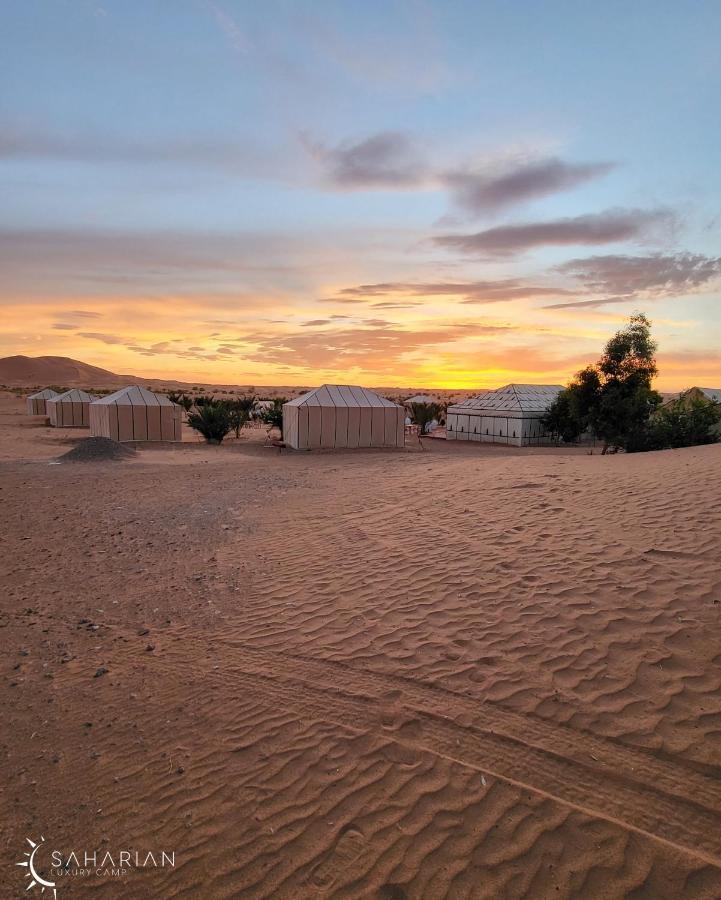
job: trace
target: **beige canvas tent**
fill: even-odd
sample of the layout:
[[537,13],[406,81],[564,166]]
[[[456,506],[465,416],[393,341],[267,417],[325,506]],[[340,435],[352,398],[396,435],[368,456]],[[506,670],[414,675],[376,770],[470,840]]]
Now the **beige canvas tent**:
[[58,396],[57,392],[49,388],[46,388],[27,397],[27,411],[28,415],[47,415],[48,413],[46,405],[47,401]]
[[89,427],[89,404],[97,398],[84,391],[77,389],[72,389],[47,401],[47,411],[52,427]]
[[336,385],[323,385],[283,405],[283,421],[284,439],[287,445],[295,449],[335,448],[404,447],[404,408],[371,391],[358,386]]
[[181,421],[182,407],[174,403],[165,395],[157,394],[138,386],[129,386],[90,404],[90,430],[92,435],[107,437],[117,441],[181,441]]
[[449,405],[447,412],[447,439],[509,444],[518,446],[537,445],[549,442],[551,436],[543,429],[542,418],[562,389],[559,385],[510,384],[496,390],[488,391],[457,404]]

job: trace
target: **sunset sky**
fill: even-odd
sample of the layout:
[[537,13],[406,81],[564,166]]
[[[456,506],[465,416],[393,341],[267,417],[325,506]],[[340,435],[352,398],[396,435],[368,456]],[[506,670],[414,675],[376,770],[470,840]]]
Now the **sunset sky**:
[[721,2],[683,2],[465,2],[176,0],[5,0],[0,15],[0,355],[66,355],[119,372],[221,383],[304,384],[338,381],[380,386],[494,387],[510,381],[560,384],[598,355],[605,340],[637,308],[651,316],[659,345],[660,389],[721,385]]

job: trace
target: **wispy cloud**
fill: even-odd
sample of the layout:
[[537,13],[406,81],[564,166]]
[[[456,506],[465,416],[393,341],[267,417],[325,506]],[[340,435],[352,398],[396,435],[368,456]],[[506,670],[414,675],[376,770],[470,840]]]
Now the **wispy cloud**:
[[[337,298],[329,298],[327,302],[361,302],[375,298],[402,295],[406,297],[429,299],[434,297],[459,298],[461,303],[468,304],[494,303],[514,300],[553,296],[564,296],[572,293],[564,288],[526,283],[519,279],[500,279],[470,282],[390,282],[359,285],[342,289]],[[406,305],[393,302],[382,306],[391,308]],[[372,304],[377,308],[382,304]]]
[[671,223],[672,217],[667,210],[615,210],[550,221],[498,226],[472,234],[444,235],[433,239],[436,245],[458,250],[465,254],[481,257],[512,256],[541,246],[590,245],[601,245],[645,237],[653,227]]
[[96,340],[108,345],[123,345],[126,341],[124,339],[116,335],[104,333],[92,332],[78,332],[78,336],[81,337],[92,340]]
[[469,165],[446,166],[429,160],[418,139],[406,132],[379,132],[360,140],[348,140],[334,146],[311,140],[306,134],[301,137],[303,144],[321,168],[325,183],[341,190],[426,190],[447,191],[453,204],[466,213],[477,215],[491,213],[541,197],[568,190],[608,173],[615,165],[609,162],[573,163],[556,158],[520,159],[513,157],[495,157]]
[[335,329],[326,329],[301,333],[295,332],[284,335],[260,336],[256,338],[258,347],[245,358],[251,361],[290,366],[299,369],[345,371],[356,369],[380,373],[396,371],[414,354],[471,337],[488,337],[514,330],[512,326],[501,323],[484,323],[474,322],[437,325],[433,328],[403,329],[383,322],[383,324]]
[[656,299],[693,293],[706,286],[710,285],[721,276],[721,257],[710,257],[700,254],[679,253],[670,255],[654,254],[646,256],[608,255],[571,260],[557,267],[557,271],[574,277],[583,284],[585,293],[597,296],[553,304],[546,308],[598,307],[627,302],[636,299]]
[[505,165],[498,171],[499,166],[492,167],[491,171],[456,171],[445,174],[444,180],[450,189],[455,203],[461,208],[475,214],[497,211],[533,199],[568,190],[605,174],[613,168],[615,164],[606,162],[581,164],[574,164],[553,158],[543,160]]
[[327,182],[342,189],[376,189],[395,190],[419,187],[428,175],[426,167],[414,143],[408,135],[398,132],[382,132],[357,142],[346,142],[334,147],[312,142],[307,136],[302,137],[304,144],[314,158],[322,165]]

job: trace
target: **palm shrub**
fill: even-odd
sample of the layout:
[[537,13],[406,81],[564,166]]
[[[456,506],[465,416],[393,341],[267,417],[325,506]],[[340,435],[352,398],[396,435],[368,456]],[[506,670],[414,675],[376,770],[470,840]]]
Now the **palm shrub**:
[[235,433],[235,437],[239,439],[241,430],[250,418],[256,400],[255,396],[250,395],[246,395],[226,402],[230,411],[232,427]]
[[189,426],[200,433],[209,444],[220,444],[223,440],[233,429],[232,414],[227,403],[222,401],[213,401],[195,405],[194,409],[188,413],[187,421]]
[[260,416],[263,421],[271,427],[278,427],[282,441],[283,437],[283,405],[287,402],[287,398],[277,397],[272,399],[272,405],[265,409],[261,410]]

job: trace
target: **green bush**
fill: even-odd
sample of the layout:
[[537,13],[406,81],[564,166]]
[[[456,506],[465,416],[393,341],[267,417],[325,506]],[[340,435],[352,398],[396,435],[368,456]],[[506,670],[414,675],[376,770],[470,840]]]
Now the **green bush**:
[[721,420],[721,406],[704,398],[684,398],[661,409],[653,416],[638,446],[631,449],[646,450],[680,448],[719,442],[719,424]]
[[220,444],[233,428],[231,413],[227,404],[221,401],[214,401],[210,403],[205,402],[196,406],[188,415],[187,421],[189,426],[200,433],[209,444]]
[[287,398],[277,397],[272,399],[272,405],[266,409],[261,410],[260,417],[263,421],[271,427],[278,427],[282,441],[283,437],[283,405],[287,402]]

